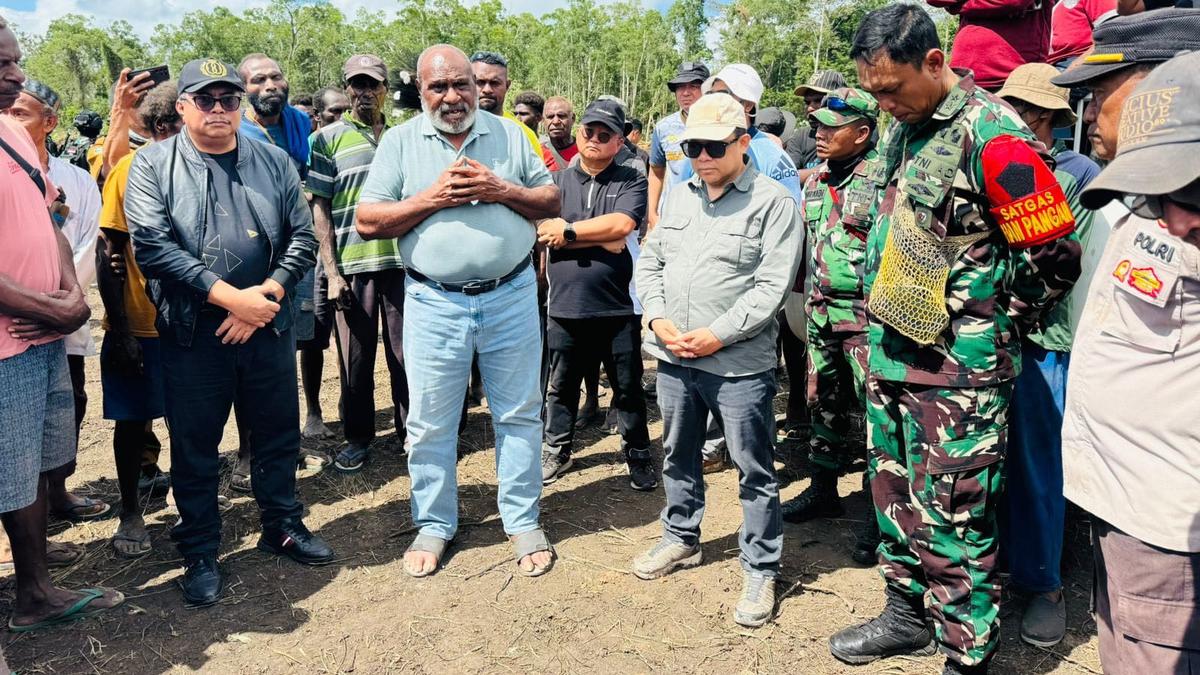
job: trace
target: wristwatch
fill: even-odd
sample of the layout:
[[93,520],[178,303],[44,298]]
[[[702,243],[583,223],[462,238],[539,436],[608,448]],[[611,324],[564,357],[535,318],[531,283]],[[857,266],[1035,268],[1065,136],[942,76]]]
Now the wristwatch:
[[563,237],[567,243],[571,243],[575,242],[577,238],[577,234],[574,228],[574,223],[567,223],[564,227]]

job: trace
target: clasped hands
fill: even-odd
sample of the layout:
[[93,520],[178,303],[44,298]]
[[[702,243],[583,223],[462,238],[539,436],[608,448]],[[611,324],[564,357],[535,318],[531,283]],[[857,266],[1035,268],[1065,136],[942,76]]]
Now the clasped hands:
[[672,354],[679,358],[689,359],[705,357],[714,353],[724,346],[711,330],[706,327],[693,330],[682,334],[670,319],[659,318],[652,321],[652,329],[655,334]]
[[[216,335],[222,338],[222,344],[245,344],[256,330],[265,326],[272,321],[281,308],[278,300],[282,299],[285,292],[283,287],[273,279],[268,279],[261,284],[237,291],[236,299],[228,308],[229,314],[216,331]],[[273,296],[275,300],[270,299],[268,295]]]
[[468,157],[462,159],[446,169],[429,189],[431,199],[442,208],[452,207],[474,202],[501,202],[510,189],[510,185],[481,163]]

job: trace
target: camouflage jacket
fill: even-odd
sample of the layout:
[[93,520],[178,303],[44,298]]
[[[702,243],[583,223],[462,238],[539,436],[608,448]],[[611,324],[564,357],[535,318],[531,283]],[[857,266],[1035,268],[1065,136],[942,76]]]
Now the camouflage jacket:
[[828,163],[822,165],[806,182],[804,193],[804,213],[810,250],[809,270],[811,291],[806,301],[810,320],[828,325],[834,331],[865,332],[867,327],[863,297],[863,279],[867,237],[873,220],[877,186],[867,177],[871,167],[878,162],[878,155],[873,148],[862,155],[849,173],[836,184],[832,184]]
[[[878,216],[867,242],[867,293],[871,375],[881,379],[944,387],[991,386],[1014,378],[1020,370],[1020,335],[1034,327],[1042,311],[1071,288],[1080,273],[1080,246],[1073,231],[1074,221],[1060,187],[1050,174],[1049,188],[1037,188],[1031,176],[1044,177],[1049,171],[1042,158],[1050,156],[1012,109],[992,94],[978,88],[967,71],[928,121],[892,124],[883,140]],[[933,341],[925,344],[908,337],[878,317],[871,293],[883,291],[880,269],[896,217],[903,216],[928,240],[945,247],[943,253],[948,271],[940,288],[948,321]]]

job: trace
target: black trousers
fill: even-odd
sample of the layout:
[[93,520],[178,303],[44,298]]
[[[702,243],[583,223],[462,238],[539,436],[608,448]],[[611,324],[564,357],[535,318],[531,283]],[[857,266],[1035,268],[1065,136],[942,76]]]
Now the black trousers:
[[643,369],[640,350],[640,317],[630,316],[575,319],[547,318],[547,341],[550,352],[550,371],[546,399],[545,443],[554,451],[571,453],[582,380],[586,373],[604,363],[608,372],[613,393],[612,406],[618,413],[618,428],[622,438],[622,448],[627,452],[649,450],[646,403],[642,382]]
[[789,391],[786,412],[786,422],[790,424],[808,424],[810,417],[806,401],[807,363],[807,345],[789,326],[782,310],[779,314],[779,342],[789,382]]
[[335,328],[339,357],[339,370],[342,387],[339,408],[346,440],[352,444],[367,445],[375,436],[375,364],[377,347],[379,343],[381,318],[384,353],[390,376],[390,388],[394,411],[394,422],[398,441],[403,445],[409,401],[407,378],[404,368],[402,343],[405,274],[403,270],[388,270],[379,272],[355,274],[347,277],[353,296],[351,308],[336,313]]
[[86,391],[86,381],[84,359],[83,355],[67,355],[70,376],[72,383],[76,428],[76,440],[78,440],[81,425],[86,413],[88,398]]
[[172,488],[181,519],[171,535],[184,559],[218,554],[221,533],[221,521],[217,505],[220,460],[218,449],[232,405],[236,402],[245,414],[242,420],[252,458],[252,484],[264,528],[275,526],[282,520],[301,517],[303,508],[295,496],[295,474],[300,444],[299,407],[294,337],[290,329],[278,335],[269,327],[257,330],[245,345],[223,345],[215,333],[224,316],[202,313],[196,327],[192,345],[185,348],[169,337],[162,340],[167,424],[170,432]]

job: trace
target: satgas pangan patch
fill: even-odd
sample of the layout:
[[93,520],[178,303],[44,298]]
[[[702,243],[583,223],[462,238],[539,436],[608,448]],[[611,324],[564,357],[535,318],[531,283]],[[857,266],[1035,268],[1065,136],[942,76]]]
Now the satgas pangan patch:
[[1118,143],[1122,150],[1126,152],[1129,148],[1148,142],[1162,132],[1172,117],[1172,109],[1181,88],[1177,86],[1148,91],[1130,96],[1123,105],[1118,133]]
[[1075,229],[1075,220],[1061,185],[1040,155],[1025,140],[1010,136],[999,136],[988,142],[983,149],[982,160],[985,193],[991,205],[990,212],[1011,247],[1021,249],[1043,244],[1068,235]]
[[1051,188],[1021,200],[991,210],[1010,246],[1017,248],[1024,248],[1048,242],[1068,234],[1074,229],[1075,220],[1060,185],[1056,185]]

